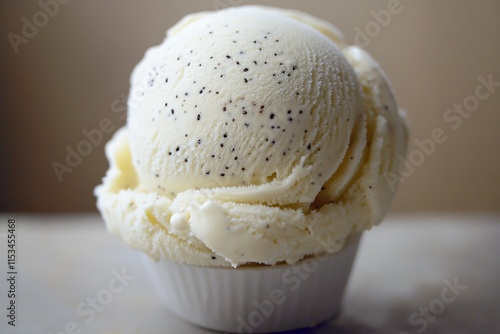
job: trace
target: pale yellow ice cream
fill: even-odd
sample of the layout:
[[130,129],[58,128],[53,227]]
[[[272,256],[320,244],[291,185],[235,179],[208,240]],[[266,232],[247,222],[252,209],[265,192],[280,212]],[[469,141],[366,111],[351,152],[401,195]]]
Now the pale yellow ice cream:
[[169,30],[163,43],[149,50],[132,74],[127,126],[118,131],[105,149],[111,167],[97,190],[98,206],[110,231],[118,235],[131,245],[155,257],[196,265],[225,266],[251,263],[274,264],[281,261],[292,263],[308,255],[339,251],[346,237],[380,223],[395,195],[385,179],[389,172],[395,173],[398,156],[405,154],[407,135],[406,126],[386,79],[376,63],[367,53],[356,47],[345,47],[340,33],[329,24],[303,13],[263,7],[248,6],[190,15]]

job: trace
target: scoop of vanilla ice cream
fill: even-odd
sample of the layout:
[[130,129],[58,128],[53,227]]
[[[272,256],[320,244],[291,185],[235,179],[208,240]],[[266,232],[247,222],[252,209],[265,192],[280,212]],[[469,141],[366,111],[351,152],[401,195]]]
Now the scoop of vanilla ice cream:
[[282,205],[312,202],[325,182],[339,166],[345,155],[353,126],[362,114],[362,102],[360,85],[353,70],[335,43],[314,29],[285,15],[260,8],[240,8],[227,11],[222,17],[216,14],[199,15],[171,29],[162,45],[149,50],[132,75],[131,92],[147,85],[140,98],[130,100],[128,122],[134,166],[143,189],[173,196],[190,189],[231,188],[224,191],[227,200],[249,203],[261,203]]
[[219,11],[189,15],[169,30],[163,43],[149,50],[132,74],[127,126],[117,132],[105,149],[111,168],[96,192],[99,208],[110,230],[135,247],[153,256],[196,265],[235,266],[250,262],[273,264],[282,261],[292,263],[308,255],[338,251],[348,236],[380,222],[392,201],[394,190],[385,178],[396,169],[397,157],[405,154],[407,138],[406,125],[385,77],[377,64],[367,53],[356,47],[346,47],[339,32],[327,23],[300,12],[253,6],[245,6]]

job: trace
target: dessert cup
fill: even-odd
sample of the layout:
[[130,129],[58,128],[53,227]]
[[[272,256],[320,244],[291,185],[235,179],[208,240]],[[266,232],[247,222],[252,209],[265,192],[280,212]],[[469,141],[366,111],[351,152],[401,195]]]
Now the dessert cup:
[[339,252],[306,258],[294,264],[279,264],[274,266],[262,265],[247,265],[236,268],[228,267],[206,267],[181,264],[167,260],[156,261],[144,254],[144,262],[157,293],[170,311],[186,321],[209,329],[228,332],[251,333],[276,332],[314,326],[338,314],[342,298],[358,247],[361,234],[349,236],[344,246]]
[[220,331],[247,333],[275,332],[314,326],[339,313],[341,301],[359,242],[360,232],[380,223],[394,198],[400,158],[405,156],[408,136],[404,113],[399,110],[390,84],[377,63],[362,48],[347,45],[338,31],[328,23],[301,12],[254,6],[238,6],[230,9],[188,15],[168,31],[163,43],[149,49],[132,73],[127,109],[127,125],[118,131],[106,147],[110,168],[96,192],[99,209],[110,231],[132,246],[161,261],[146,258],[145,262],[158,293],[172,313],[196,325]]

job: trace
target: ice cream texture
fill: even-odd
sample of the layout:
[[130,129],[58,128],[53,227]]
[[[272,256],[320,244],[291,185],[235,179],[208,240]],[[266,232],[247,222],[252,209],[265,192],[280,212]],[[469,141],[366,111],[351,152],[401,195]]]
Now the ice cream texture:
[[242,6],[214,12],[205,12],[188,15],[168,31],[164,42],[148,50],[132,73],[126,126],[119,130],[105,148],[110,167],[101,185],[96,188],[97,205],[109,229],[131,245],[157,259],[164,258],[183,263],[205,266],[236,266],[251,263],[272,265],[281,262],[293,263],[307,256],[335,252],[341,249],[346,238],[380,223],[392,202],[394,191],[387,180],[390,173],[397,174],[398,157],[406,154],[407,128],[403,114],[398,108],[388,81],[376,62],[361,48],[346,45],[340,32],[330,24],[302,12],[255,6]]

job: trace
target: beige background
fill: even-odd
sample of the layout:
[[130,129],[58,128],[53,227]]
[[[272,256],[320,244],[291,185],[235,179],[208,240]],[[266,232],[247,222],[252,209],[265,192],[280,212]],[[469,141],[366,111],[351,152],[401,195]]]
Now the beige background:
[[[140,60],[148,47],[160,43],[166,30],[187,13],[240,3],[245,4],[256,3],[300,9],[334,23],[345,35],[347,42],[353,43],[357,29],[374,28],[375,17],[370,12],[386,9],[389,1],[248,1],[240,0],[192,1],[87,0],[70,2],[59,7],[59,12],[15,53],[7,37],[9,32],[21,35],[24,16],[31,22],[40,8],[36,1],[1,1],[0,6],[0,74],[0,128],[1,181],[0,210],[7,211],[78,211],[96,210],[92,190],[107,169],[102,143],[96,146],[88,156],[59,182],[51,166],[54,161],[64,162],[67,144],[74,148],[84,137],[81,131],[95,129],[103,118],[109,118],[115,128],[124,123],[111,109],[112,102],[128,92],[128,79],[133,66]],[[500,211],[500,88],[487,99],[455,130],[443,121],[443,114],[449,108],[474,94],[478,81],[476,77],[492,75],[494,81],[500,81],[500,1],[434,0],[401,0],[403,11],[391,17],[390,22],[371,38],[366,48],[381,64],[392,81],[401,106],[407,110],[412,129],[412,140],[429,138],[432,131],[440,126],[448,137],[402,184],[393,211]],[[417,147],[412,143],[410,153]],[[106,134],[104,141],[112,135]]]

